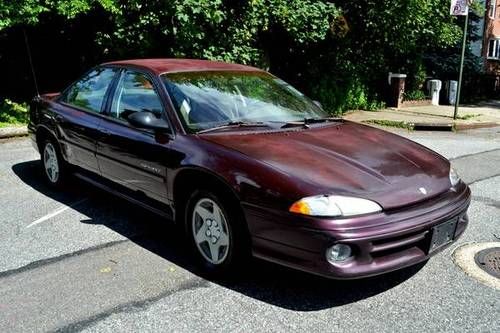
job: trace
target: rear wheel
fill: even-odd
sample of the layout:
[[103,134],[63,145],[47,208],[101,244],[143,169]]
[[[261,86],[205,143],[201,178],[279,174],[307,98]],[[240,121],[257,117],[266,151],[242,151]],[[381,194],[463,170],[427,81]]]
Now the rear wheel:
[[62,158],[57,145],[53,140],[45,140],[42,146],[42,151],[41,158],[43,166],[45,178],[50,185],[56,187],[60,186],[64,183],[66,175],[66,166],[65,162]]
[[226,197],[203,190],[198,190],[193,194],[188,202],[186,213],[186,227],[187,235],[191,242],[193,250],[205,273],[215,276],[226,275],[236,268],[247,259],[250,248],[245,226],[243,218]]

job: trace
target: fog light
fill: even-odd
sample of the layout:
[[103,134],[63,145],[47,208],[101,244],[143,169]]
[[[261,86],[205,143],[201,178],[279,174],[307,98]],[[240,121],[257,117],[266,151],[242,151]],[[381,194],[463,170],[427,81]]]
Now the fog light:
[[351,257],[352,253],[352,251],[350,246],[345,244],[337,244],[327,249],[326,253],[326,257],[329,262],[331,263],[335,263],[339,262],[344,261]]

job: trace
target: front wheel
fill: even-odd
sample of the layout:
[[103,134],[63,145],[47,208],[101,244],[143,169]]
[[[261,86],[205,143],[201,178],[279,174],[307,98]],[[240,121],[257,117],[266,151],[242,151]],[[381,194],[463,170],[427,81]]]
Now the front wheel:
[[206,273],[214,276],[227,275],[246,259],[249,249],[249,244],[245,226],[241,215],[234,209],[234,205],[230,205],[228,200],[207,191],[196,191],[192,196],[187,205],[186,224],[187,233],[196,256],[199,260]]

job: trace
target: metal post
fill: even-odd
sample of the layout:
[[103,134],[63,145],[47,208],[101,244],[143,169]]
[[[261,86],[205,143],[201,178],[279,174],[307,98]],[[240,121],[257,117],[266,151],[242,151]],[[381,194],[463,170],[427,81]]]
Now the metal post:
[[459,77],[457,90],[457,94],[455,103],[454,114],[454,120],[456,120],[458,115],[458,111],[460,100],[460,96],[462,84],[463,71],[464,63],[465,53],[467,42],[468,20],[469,22],[469,13],[467,10],[467,14],[465,17],[465,23],[463,37],[462,50],[460,64],[459,73]]

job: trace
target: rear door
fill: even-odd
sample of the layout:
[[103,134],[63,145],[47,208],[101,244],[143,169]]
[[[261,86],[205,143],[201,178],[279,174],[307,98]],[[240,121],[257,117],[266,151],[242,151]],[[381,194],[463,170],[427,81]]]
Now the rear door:
[[96,151],[96,141],[100,137],[99,126],[108,95],[112,89],[112,83],[120,71],[116,68],[99,67],[89,72],[67,89],[58,100],[57,113],[55,120],[61,135],[60,142],[65,156],[70,163],[81,167],[100,174],[95,153]]
[[108,109],[99,129],[102,134],[97,146],[97,157],[102,174],[107,178],[136,192],[140,192],[153,199],[167,203],[167,188],[166,184],[167,168],[170,158],[170,137],[165,134],[158,135],[151,130],[138,129],[129,124],[127,118],[131,113],[147,111],[154,113],[158,118],[167,119],[164,105],[158,92],[160,86],[155,86],[154,79],[146,73],[128,69],[122,71]]

